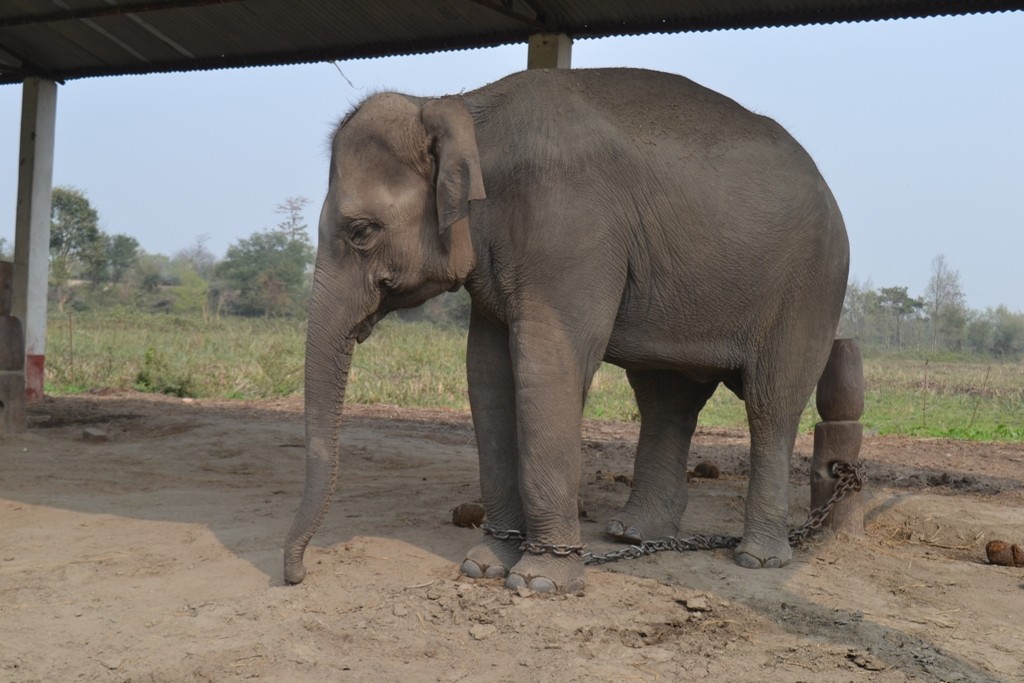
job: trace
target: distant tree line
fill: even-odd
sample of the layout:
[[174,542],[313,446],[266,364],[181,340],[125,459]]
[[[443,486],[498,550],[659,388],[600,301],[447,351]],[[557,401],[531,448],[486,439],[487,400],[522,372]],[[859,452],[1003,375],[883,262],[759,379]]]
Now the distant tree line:
[[208,239],[205,235],[172,256],[145,253],[134,238],[124,235],[109,235],[99,228],[99,217],[83,191],[62,185],[54,189],[52,197],[50,251],[50,297],[62,312],[67,306],[76,311],[113,304],[180,313],[201,313],[207,318],[224,314],[283,317],[305,315],[314,253],[302,214],[309,201],[301,197],[289,197],[275,209],[284,219],[274,228],[258,231],[230,245],[224,258],[219,261],[206,247]]
[[947,352],[959,353],[968,352],[1007,358],[1024,356],[1024,313],[1010,311],[1003,305],[977,312],[967,306],[958,271],[951,268],[944,255],[938,255],[932,260],[930,279],[921,297],[912,297],[905,286],[874,288],[871,283],[849,282],[839,332],[841,336],[856,338],[866,345],[889,350],[914,350],[932,353]]

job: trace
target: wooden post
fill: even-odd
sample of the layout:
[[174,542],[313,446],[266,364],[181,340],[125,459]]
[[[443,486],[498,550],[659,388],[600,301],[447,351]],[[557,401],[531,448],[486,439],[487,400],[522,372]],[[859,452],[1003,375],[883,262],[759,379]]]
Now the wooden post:
[[571,68],[571,56],[572,40],[567,34],[558,34],[539,33],[530,35],[528,43],[528,50],[527,69],[560,68],[566,69]]
[[[827,364],[817,386],[816,406],[822,421],[815,426],[813,455],[811,465],[811,508],[815,509],[826,503],[831,497],[838,479],[832,474],[831,467],[834,462],[857,463],[863,436],[863,425],[859,422],[864,406],[864,390],[863,367],[859,346],[854,339],[838,339],[834,341]],[[825,523],[832,530],[858,536],[864,533],[863,498],[861,492],[849,492],[832,510]]]
[[11,434],[23,431],[27,428],[25,378],[24,370],[25,354],[24,335],[20,319],[12,315],[13,297],[14,265],[10,262],[0,261],[0,435]]

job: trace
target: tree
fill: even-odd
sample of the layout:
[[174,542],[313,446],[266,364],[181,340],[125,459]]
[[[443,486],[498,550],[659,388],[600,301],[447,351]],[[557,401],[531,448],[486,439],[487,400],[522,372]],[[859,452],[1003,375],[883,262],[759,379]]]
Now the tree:
[[279,207],[289,217],[275,229],[256,233],[231,245],[216,271],[236,294],[232,305],[239,314],[276,316],[297,313],[306,295],[306,274],[313,259],[313,251],[300,212],[306,200],[290,199]]
[[931,276],[926,289],[924,298],[930,322],[932,352],[937,351],[940,346],[952,350],[959,350],[963,345],[968,310],[965,296],[961,288],[959,273],[948,265],[944,255],[938,254],[931,263]]
[[12,260],[13,254],[8,251],[8,242],[6,238],[0,236],[0,260]]
[[105,232],[99,231],[95,240],[91,243],[78,254],[80,265],[80,275],[89,281],[93,290],[109,278],[110,269],[108,256],[112,239]]
[[179,313],[202,313],[205,322],[209,322],[210,317],[209,298],[210,287],[208,282],[201,277],[195,270],[183,270],[179,276],[179,283],[174,289],[174,297],[171,309]]
[[58,306],[62,312],[69,295],[68,282],[73,272],[85,262],[91,260],[95,266],[97,249],[103,244],[98,224],[98,215],[83,192],[72,187],[58,186],[53,189],[51,211],[50,246],[50,280],[57,290]]
[[139,243],[135,238],[122,234],[118,234],[109,238],[107,254],[111,282],[120,283],[129,270],[135,265],[139,255]]
[[909,296],[907,287],[889,287],[879,289],[879,304],[883,310],[888,311],[894,323],[895,336],[894,340],[897,349],[902,349],[902,337],[901,330],[903,318],[916,316],[924,306],[924,302],[919,299],[915,299]]
[[189,270],[196,273],[205,280],[208,281],[213,277],[217,263],[215,255],[207,249],[206,245],[209,240],[209,235],[203,234],[196,238],[192,245],[177,252],[171,260],[176,269]]
[[304,221],[302,212],[310,202],[307,198],[300,196],[288,198],[276,207],[275,213],[286,216],[284,220],[278,224],[278,230],[284,233],[291,239],[308,239],[307,226]]
[[973,314],[967,326],[966,333],[966,339],[969,350],[975,353],[990,353],[992,348],[993,332],[995,326],[990,311],[984,314]]
[[1011,313],[1005,305],[1001,305],[991,312],[993,320],[992,343],[991,350],[996,356],[1010,357],[1024,354],[1024,314],[1018,313]]

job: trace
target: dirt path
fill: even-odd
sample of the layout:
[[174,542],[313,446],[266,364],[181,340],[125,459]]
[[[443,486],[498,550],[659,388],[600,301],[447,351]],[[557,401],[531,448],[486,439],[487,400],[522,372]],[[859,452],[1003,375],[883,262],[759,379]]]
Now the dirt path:
[[[308,579],[298,587],[282,586],[280,546],[301,494],[303,471],[301,405],[296,401],[252,404],[193,401],[125,394],[48,400],[32,409],[28,434],[0,441],[0,681],[227,681],[253,678],[274,681],[677,681],[1024,681],[1024,570],[985,565],[983,545],[995,538],[1024,544],[1024,446],[869,437],[864,448],[872,496],[864,540],[817,539],[784,570],[750,572],[736,567],[726,551],[663,555],[589,570],[586,596],[541,597],[508,593],[498,582],[460,580],[456,566],[480,532],[450,525],[450,509],[478,496],[475,450],[468,417],[457,413],[352,407],[346,426],[347,463],[335,505],[307,555]],[[717,464],[724,476],[692,483],[687,530],[739,533],[746,482],[746,438],[740,432],[700,431],[690,464],[705,460]],[[630,473],[636,426],[594,422],[586,430],[583,498],[585,539],[594,549],[613,548],[601,540],[602,522],[628,495],[628,486],[613,475]],[[802,436],[793,468],[793,521],[807,515],[809,441]],[[83,428],[101,429],[109,441],[91,444],[82,439]]]

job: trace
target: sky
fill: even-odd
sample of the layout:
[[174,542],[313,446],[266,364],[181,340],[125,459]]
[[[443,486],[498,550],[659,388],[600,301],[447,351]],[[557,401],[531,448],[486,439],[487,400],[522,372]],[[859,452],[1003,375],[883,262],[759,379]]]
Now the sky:
[[[907,286],[912,296],[923,296],[937,254],[958,272],[969,306],[979,310],[1003,304],[1019,312],[1024,306],[1024,11],[991,15],[585,40],[573,43],[573,68],[631,66],[680,73],[780,122],[802,143],[817,163],[843,210],[851,243],[851,278],[876,287]],[[283,220],[274,210],[288,197],[308,197],[306,216],[312,239],[327,183],[327,139],[334,125],[351,106],[378,90],[395,90],[415,95],[438,95],[470,90],[526,67],[525,44],[477,50],[297,66],[75,80],[58,88],[54,182],[83,190],[99,213],[102,230],[134,236],[145,251],[170,255],[201,240],[220,259],[229,245]],[[13,244],[21,99],[20,85],[0,86],[0,235]]]

